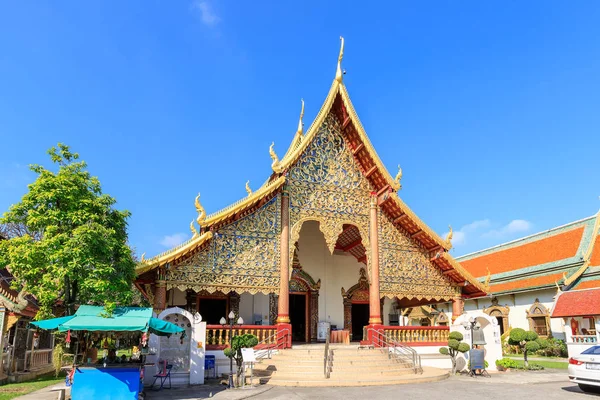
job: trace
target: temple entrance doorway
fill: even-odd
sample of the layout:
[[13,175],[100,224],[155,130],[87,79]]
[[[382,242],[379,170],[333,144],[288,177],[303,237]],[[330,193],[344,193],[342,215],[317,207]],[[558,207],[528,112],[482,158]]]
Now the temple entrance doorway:
[[352,337],[352,341],[358,341],[363,340],[363,328],[368,325],[369,317],[369,303],[352,303],[351,306],[351,311]]
[[203,320],[209,324],[220,324],[220,319],[228,314],[228,306],[226,298],[203,298],[198,301],[198,310]]
[[308,331],[308,297],[306,293],[293,293],[289,295],[289,306],[290,320],[292,328],[292,342],[309,342]]

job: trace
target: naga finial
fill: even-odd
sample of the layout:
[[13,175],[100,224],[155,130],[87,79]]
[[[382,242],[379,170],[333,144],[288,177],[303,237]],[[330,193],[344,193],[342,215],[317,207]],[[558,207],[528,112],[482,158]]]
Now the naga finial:
[[141,258],[141,262],[144,263],[145,261],[145,253],[146,255],[145,251],[143,254],[142,252]]
[[199,234],[194,224],[194,220],[192,220],[190,224],[190,229],[193,235],[192,239],[193,238],[197,237]]
[[278,168],[279,164],[279,160],[274,150],[274,143],[273,141],[269,149],[270,157],[271,157],[273,161],[272,165],[272,169],[276,172],[280,172]]
[[339,54],[336,75],[335,80],[340,83],[342,82],[343,72],[341,68],[341,63],[343,58],[344,50],[344,39],[341,35],[340,37],[341,45]]
[[446,244],[451,247],[452,245],[451,240],[452,242],[453,234],[453,230],[451,226],[449,224],[449,231],[445,239]]
[[304,101],[305,100],[301,99],[301,105],[302,103],[301,110],[301,111],[299,119],[297,134],[302,135],[303,133],[303,127],[304,105]]
[[565,272],[563,272],[563,280],[566,281],[567,281],[568,277],[567,278],[567,273]]
[[198,213],[198,217],[196,219],[197,222],[200,227],[202,226],[202,222],[205,220],[206,216],[206,212],[204,208],[200,203],[200,194],[199,192],[197,196],[195,199],[195,206]]
[[489,286],[491,278],[491,273],[489,269],[486,266],[487,274],[484,285],[487,288],[485,289],[489,289]]
[[398,171],[394,179],[395,182],[398,187],[398,190],[402,188],[401,181],[403,174],[402,169],[399,164],[398,167]]
[[248,180],[246,183],[245,188],[247,192],[247,193],[249,197],[252,193],[252,191],[249,185],[250,181]]

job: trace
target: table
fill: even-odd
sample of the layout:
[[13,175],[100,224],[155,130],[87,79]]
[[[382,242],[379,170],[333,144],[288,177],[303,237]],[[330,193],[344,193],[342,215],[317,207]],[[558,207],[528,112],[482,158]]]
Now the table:
[[336,331],[331,331],[330,338],[330,342],[333,343],[338,343],[349,344],[350,342],[349,335],[349,331],[347,330],[338,330]]

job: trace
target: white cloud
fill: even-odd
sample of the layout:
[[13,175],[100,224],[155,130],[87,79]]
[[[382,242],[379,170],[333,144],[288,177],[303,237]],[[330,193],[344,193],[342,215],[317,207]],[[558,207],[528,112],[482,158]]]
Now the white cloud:
[[174,247],[184,242],[188,237],[189,236],[183,233],[174,233],[176,234],[164,236],[160,242],[161,245],[165,247],[170,248]]
[[[468,236],[470,236],[475,233],[483,229],[488,228],[491,224],[490,219],[484,219],[482,220],[477,220],[473,222],[463,226],[458,230],[453,231],[453,237],[452,242],[453,246],[460,246],[466,244],[468,240]],[[444,233],[444,238],[447,236],[448,232]]]
[[210,3],[206,0],[196,0],[192,2],[191,9],[198,12],[200,19],[204,25],[211,27],[219,23],[222,19],[217,15],[216,15]]
[[494,229],[487,232],[482,237],[486,237],[503,238],[509,236],[516,233],[522,233],[530,231],[533,226],[531,222],[525,220],[519,219],[514,219],[504,226],[498,229]]

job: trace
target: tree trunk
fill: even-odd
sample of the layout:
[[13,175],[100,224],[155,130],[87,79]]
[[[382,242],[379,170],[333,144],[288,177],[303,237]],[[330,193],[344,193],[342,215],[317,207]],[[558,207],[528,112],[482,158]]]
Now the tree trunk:
[[528,366],[527,350],[525,349],[524,349],[524,364],[525,368],[528,368],[529,364]]

